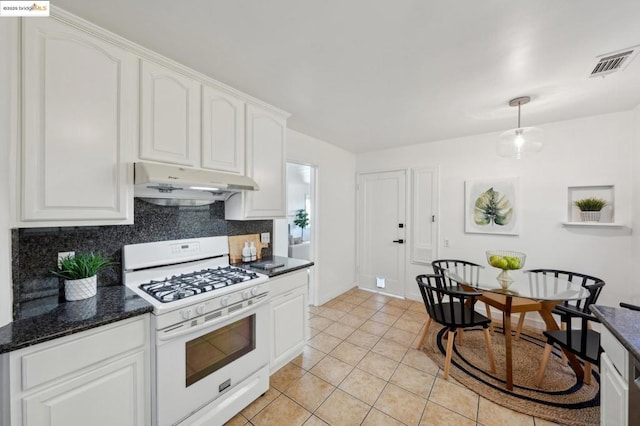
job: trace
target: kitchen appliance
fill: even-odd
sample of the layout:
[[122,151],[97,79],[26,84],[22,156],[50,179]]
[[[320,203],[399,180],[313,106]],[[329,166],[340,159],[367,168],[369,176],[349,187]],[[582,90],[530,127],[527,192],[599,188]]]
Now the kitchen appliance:
[[222,424],[267,390],[269,385],[269,285],[267,276],[229,265],[229,248],[226,236],[126,245],[123,250],[123,283],[153,305],[152,326],[152,389],[153,425],[205,425]]
[[225,201],[232,195],[241,191],[254,191],[259,190],[258,184],[252,179],[246,176],[208,170],[146,162],[135,162],[134,167],[134,195],[148,202],[161,205],[201,205],[210,204],[216,201]]

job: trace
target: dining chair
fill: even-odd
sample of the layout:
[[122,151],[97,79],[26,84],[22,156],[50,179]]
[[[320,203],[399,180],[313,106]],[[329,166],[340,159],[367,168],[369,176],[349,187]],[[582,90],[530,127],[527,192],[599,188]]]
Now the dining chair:
[[[578,283],[585,288],[594,284],[599,283],[606,284],[602,279],[589,275],[581,273],[554,269],[534,269],[525,271],[529,276],[530,281],[537,284],[554,285],[558,280]],[[559,308],[563,306],[568,309],[589,314],[588,306],[596,302],[602,290],[602,286],[598,286],[592,290],[596,293],[590,295],[588,299],[573,301],[565,301],[560,305],[554,308],[552,312],[560,317],[562,329],[566,329],[566,324],[569,317],[562,312]],[[566,365],[566,359],[563,352],[561,362]],[[524,321],[524,313],[521,320]]]
[[[441,259],[432,261],[432,267],[435,273],[442,275],[451,284],[451,279],[444,274],[444,270],[454,270],[456,274],[471,284],[477,283],[479,279],[479,270],[485,268],[481,265],[468,261],[453,259]],[[516,329],[514,340],[518,341],[524,324],[524,316],[526,312],[539,311],[541,307],[540,303],[534,301],[530,299],[513,297],[510,313],[520,313],[520,317]],[[492,321],[491,306],[504,313],[507,308],[507,304],[506,297],[498,294],[483,292],[477,301],[484,302],[487,317]],[[493,333],[493,327],[491,324],[488,329]]]
[[[570,306],[558,305],[556,309],[566,325],[565,329],[542,332],[547,340],[539,369],[536,376],[535,383],[538,388],[541,384],[548,361],[554,344],[558,344],[563,349],[570,351],[585,361],[584,382],[587,386],[591,383],[592,363],[599,366],[602,349],[600,345],[600,333],[591,329],[590,322],[600,322],[597,318],[588,312],[588,306],[592,304],[601,292],[604,282],[591,283],[584,286],[589,292],[589,296],[583,301],[584,309],[580,310]],[[581,328],[574,328],[572,318],[580,319]]]
[[496,372],[495,358],[488,329],[490,319],[474,311],[473,306],[476,300],[482,294],[477,292],[468,292],[457,286],[446,286],[441,275],[433,274],[429,275],[423,274],[416,277],[417,282],[428,314],[428,319],[420,338],[417,349],[422,349],[430,324],[434,321],[448,328],[444,370],[444,378],[448,379],[455,335],[458,330],[482,326],[484,333],[484,337],[492,373]]

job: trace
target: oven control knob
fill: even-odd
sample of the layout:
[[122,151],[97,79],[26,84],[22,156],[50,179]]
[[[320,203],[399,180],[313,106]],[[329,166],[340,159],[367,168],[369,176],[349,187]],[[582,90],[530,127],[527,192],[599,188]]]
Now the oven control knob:
[[227,296],[225,297],[223,297],[220,301],[220,305],[224,307],[226,307],[228,305],[229,301],[229,297]]
[[254,296],[258,295],[260,289],[259,286],[256,286],[251,289],[251,294]]
[[189,320],[192,316],[193,312],[193,310],[189,308],[188,308],[181,311],[182,316],[185,320]]
[[249,298],[250,296],[250,292],[248,290],[244,290],[242,293],[242,299],[245,300]]
[[204,314],[205,310],[205,305],[203,304],[201,304],[196,307],[196,312],[199,316],[200,315]]

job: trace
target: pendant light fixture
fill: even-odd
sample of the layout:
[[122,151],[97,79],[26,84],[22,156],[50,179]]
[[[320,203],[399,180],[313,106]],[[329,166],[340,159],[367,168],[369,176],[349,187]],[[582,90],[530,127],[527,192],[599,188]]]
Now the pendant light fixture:
[[541,150],[543,145],[540,139],[542,132],[539,128],[531,127],[521,127],[521,106],[530,102],[530,96],[525,96],[512,99],[508,104],[513,107],[518,107],[518,117],[517,128],[506,131],[500,137],[497,147],[497,154],[502,157],[519,159],[527,157]]

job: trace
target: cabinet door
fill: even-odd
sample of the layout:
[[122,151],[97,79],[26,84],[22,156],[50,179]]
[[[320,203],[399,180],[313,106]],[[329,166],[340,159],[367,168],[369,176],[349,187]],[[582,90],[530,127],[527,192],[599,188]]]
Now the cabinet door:
[[82,426],[86,425],[99,426],[141,426],[151,423],[146,412],[145,395],[145,351],[140,351],[57,386],[50,387],[24,398],[22,402],[23,411],[22,424],[26,426]]
[[190,166],[199,166],[200,127],[200,86],[196,81],[162,66],[142,59],[141,64],[141,95],[140,158],[144,159]]
[[89,34],[50,18],[23,19],[23,139],[21,157],[22,181],[22,203],[21,220],[26,221],[90,221],[109,220],[119,223],[128,218],[132,221],[132,189],[129,182],[128,163],[135,140],[136,61],[132,55],[117,47]]
[[271,305],[272,307],[271,317],[272,321],[272,349],[270,367],[272,373],[276,371],[301,353],[306,341],[307,304],[306,287],[292,291],[274,300]]
[[260,187],[260,191],[245,192],[245,217],[250,218],[284,218],[286,206],[285,173],[285,145],[286,121],[263,109],[252,105],[247,105],[247,150],[246,155],[247,175],[255,180]]
[[244,146],[245,138],[244,102],[230,95],[209,86],[203,86],[202,95],[202,167],[204,168],[244,174]]
[[604,352],[601,356],[601,405],[600,409],[601,419],[601,425],[606,426],[624,426],[628,424],[628,386],[615,368],[608,355]]

